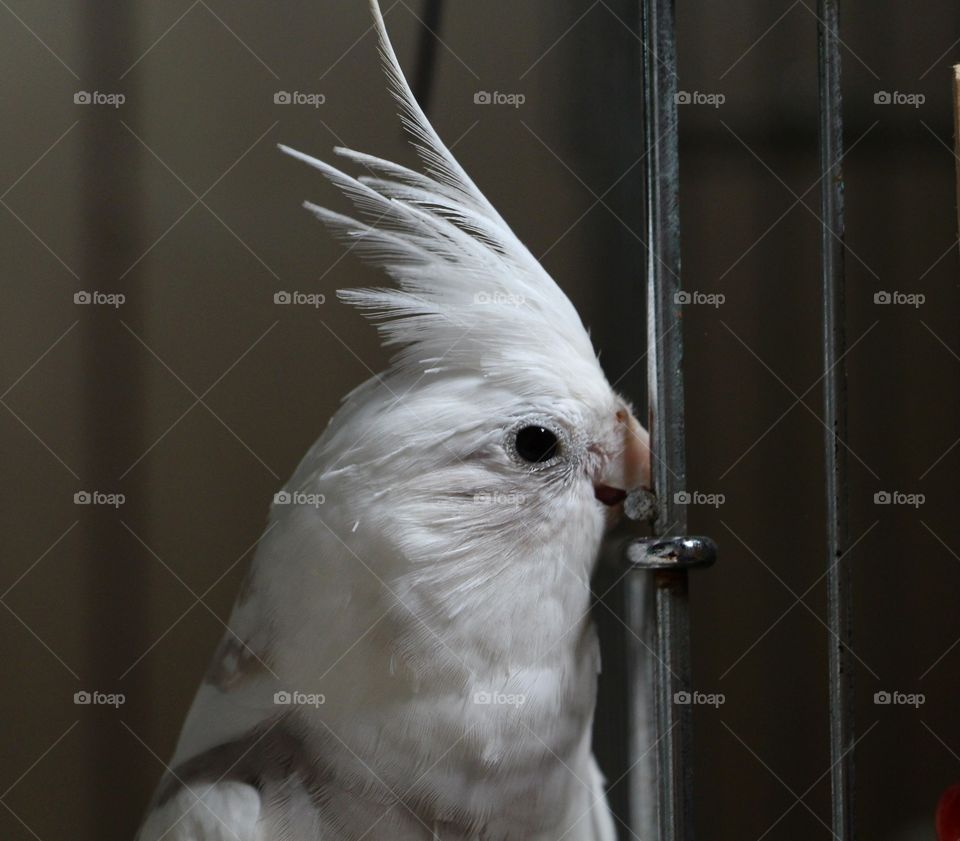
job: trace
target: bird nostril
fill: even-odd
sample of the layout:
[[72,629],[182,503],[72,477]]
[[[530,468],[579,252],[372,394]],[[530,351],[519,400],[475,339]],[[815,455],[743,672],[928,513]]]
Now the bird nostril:
[[609,506],[613,506],[623,502],[627,495],[625,490],[602,484],[598,484],[594,486],[595,498],[605,505]]

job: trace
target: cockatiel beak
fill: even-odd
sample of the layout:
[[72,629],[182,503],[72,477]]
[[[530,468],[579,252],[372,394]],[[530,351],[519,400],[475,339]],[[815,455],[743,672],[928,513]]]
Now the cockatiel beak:
[[614,506],[622,502],[630,491],[642,487],[649,488],[651,482],[649,436],[647,431],[627,409],[621,409],[616,414],[617,447],[615,452],[607,454],[600,475],[594,478],[594,493],[596,498],[605,505]]

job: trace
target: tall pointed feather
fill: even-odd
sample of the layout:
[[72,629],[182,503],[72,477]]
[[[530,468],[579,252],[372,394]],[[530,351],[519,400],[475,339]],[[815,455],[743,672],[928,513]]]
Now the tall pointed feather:
[[323,161],[283,145],[280,150],[317,169],[353,203],[363,221],[306,203],[307,207],[337,235],[381,267],[398,283],[399,289],[341,289],[340,298],[377,318],[384,343],[401,348],[391,362],[396,369],[414,369],[421,373],[460,369],[520,391],[566,395],[605,385],[590,339],[573,305],[468,176],[427,120],[402,72],[376,0],[370,0],[380,52],[405,125],[427,170],[422,173],[369,154],[337,146],[335,154],[373,173],[355,177]]
[[401,67],[386,28],[383,16],[377,0],[370,0],[370,6],[379,42],[380,50],[391,85],[392,92],[401,107],[405,125],[416,139],[415,146],[428,167],[435,170],[439,180],[456,189],[468,202],[500,222],[506,228],[506,224],[492,205],[477,187],[442,141],[416,100]]

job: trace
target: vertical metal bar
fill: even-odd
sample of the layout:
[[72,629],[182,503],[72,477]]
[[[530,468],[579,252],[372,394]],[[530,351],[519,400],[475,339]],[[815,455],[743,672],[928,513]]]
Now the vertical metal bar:
[[838,12],[838,0],[819,0],[818,52],[819,60],[819,138],[821,181],[821,276],[823,296],[823,337],[825,436],[827,527],[827,574],[829,642],[829,692],[832,816],[833,833],[838,841],[849,841],[855,837],[852,807],[854,762],[852,749],[854,742],[852,664],[849,653],[851,622],[848,560],[844,555],[848,545],[846,453],[841,442],[846,439],[846,375],[843,360],[845,348],[843,179],[840,164],[843,147],[841,101],[841,67]]
[[960,234],[960,64],[955,64],[953,68],[953,105],[954,127],[954,153],[956,160],[956,175],[955,198],[957,202],[958,221],[957,233]]
[[[675,503],[675,494],[685,489],[684,414],[680,309],[676,295],[680,290],[680,252],[676,50],[673,0],[642,0],[641,26],[643,47],[645,171],[648,248],[648,379],[653,489],[659,503],[654,529],[657,535],[686,532],[686,508]],[[674,703],[675,694],[689,689],[689,635],[686,569],[653,571],[655,615],[655,655],[654,668],[656,700],[658,821],[660,841],[688,841],[693,838],[690,752],[691,706]]]
[[692,794],[692,771],[690,756],[691,706],[674,702],[677,693],[689,691],[689,622],[687,608],[687,571],[655,573],[656,646],[655,676],[657,736],[659,740],[657,753],[659,809],[658,820],[660,841],[690,841],[693,837]]
[[651,585],[652,576],[646,573],[637,573],[626,577],[623,598],[623,617],[632,634],[626,634],[624,640],[626,698],[628,702],[629,716],[627,722],[627,788],[628,826],[635,837],[646,840],[658,838],[659,806],[657,798],[658,755],[651,745],[655,744],[657,728],[656,709],[655,651],[647,642],[655,639],[655,626],[654,589]]
[[420,37],[417,53],[417,59],[412,89],[418,102],[426,113],[429,107],[430,96],[432,92],[441,19],[442,5],[442,0],[425,0]]
[[[142,209],[138,179],[140,163],[136,142],[123,127],[115,108],[78,108],[83,145],[80,153],[83,288],[125,294],[122,317],[113,308],[100,306],[78,307],[82,333],[83,419],[84,452],[81,487],[125,493],[124,518],[138,524],[146,521],[144,473],[141,468],[121,482],[117,476],[146,448],[144,355],[120,323],[121,319],[138,326],[144,312],[142,271],[134,271],[119,280],[142,253]],[[146,618],[151,603],[145,567],[130,560],[132,541],[114,513],[92,505],[83,512],[83,562],[88,575],[84,593],[88,622],[85,629],[87,650],[83,685],[113,691],[120,670],[148,645]],[[117,798],[113,783],[123,780],[130,790],[149,791],[155,773],[143,759],[142,749],[120,728],[101,724],[89,736],[93,741],[86,762],[102,771],[91,775],[87,787],[89,827],[77,835],[94,837],[102,834],[102,826],[136,827],[142,807],[135,797]],[[123,91],[127,98],[121,118],[137,126],[139,72],[118,83],[117,70],[129,64],[128,50],[137,43],[138,7],[128,3],[106,4],[85,0],[82,6],[83,79],[90,90]],[[139,668],[122,682],[128,698],[149,698],[148,673]]]

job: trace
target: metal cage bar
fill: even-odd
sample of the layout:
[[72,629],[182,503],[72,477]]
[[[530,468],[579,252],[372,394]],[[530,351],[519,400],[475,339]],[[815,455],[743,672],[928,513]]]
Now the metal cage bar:
[[823,338],[826,494],[827,514],[827,584],[829,639],[829,690],[832,826],[837,841],[849,841],[855,837],[852,802],[854,765],[853,754],[854,740],[852,666],[850,654],[851,618],[848,560],[845,555],[848,546],[846,453],[842,442],[846,439],[846,406],[844,268],[844,187],[840,163],[843,153],[839,0],[818,0],[820,203],[822,220],[820,266],[823,300],[822,324]]
[[[125,294],[123,322],[138,325],[146,320],[148,288],[142,268],[129,272],[144,248],[143,186],[136,179],[142,165],[139,147],[106,109],[90,108],[77,128],[81,141],[78,163],[80,176],[81,289],[93,290],[104,279],[112,280],[111,290]],[[143,470],[118,479],[117,472],[147,447],[147,378],[144,355],[136,350],[109,307],[82,306],[80,367],[84,394],[81,424],[83,439],[82,486],[121,489],[128,499],[124,512],[134,522],[146,520],[149,511]],[[80,526],[86,603],[96,608],[88,611],[84,635],[88,653],[83,673],[92,686],[116,686],[117,652],[128,651],[131,658],[150,644],[151,631],[144,618],[150,611],[151,595],[144,563],[133,562],[130,538],[114,519],[90,510]],[[119,3],[105,6],[89,0],[81,5],[82,79],[91,85],[116,78],[118,60],[126,54],[122,46],[134,43],[138,17],[132,4]],[[152,783],[153,773],[130,750],[130,738],[114,728],[98,728],[93,737],[90,760],[94,767],[116,769],[143,791]],[[128,797],[119,803],[97,796],[96,788],[87,781],[85,789],[92,806],[85,816],[86,829],[77,827],[77,837],[101,837],[104,826],[128,825],[139,820],[140,805]],[[125,118],[136,126],[140,89],[136,73],[122,82],[129,102],[124,106]],[[129,698],[150,692],[147,674],[141,669],[119,679]]]
[[691,707],[675,703],[675,695],[690,688],[688,593],[687,569],[712,555],[712,544],[669,536],[686,534],[686,508],[674,501],[686,485],[681,315],[678,294],[680,290],[680,244],[676,50],[673,0],[642,0],[641,15],[646,212],[648,321],[647,325],[649,420],[651,439],[651,476],[656,505],[653,527],[658,539],[633,541],[628,550],[628,561],[652,572],[654,618],[654,643],[651,661],[655,697],[657,822],[660,841],[690,841],[693,837],[692,792],[692,766],[690,760]]
[[426,113],[429,109],[435,75],[436,60],[443,9],[443,0],[425,0],[423,8],[423,16],[420,20],[421,26],[414,77],[412,88],[416,98]]

